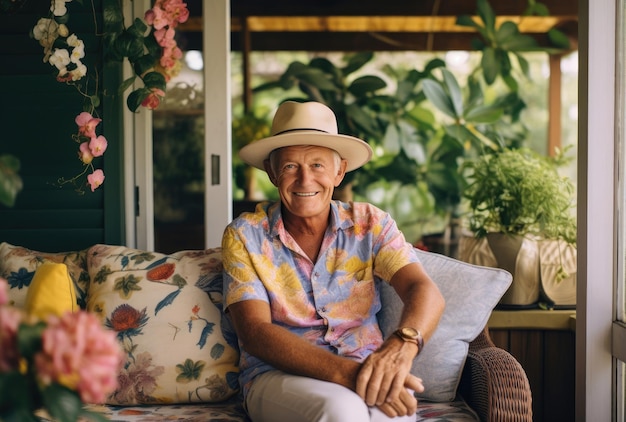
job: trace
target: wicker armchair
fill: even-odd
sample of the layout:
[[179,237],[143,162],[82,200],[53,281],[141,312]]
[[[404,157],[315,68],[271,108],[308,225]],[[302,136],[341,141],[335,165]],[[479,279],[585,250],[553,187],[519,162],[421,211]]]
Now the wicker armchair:
[[473,410],[477,412],[481,420],[485,422],[518,422],[525,421],[532,422],[532,399],[530,386],[525,371],[517,360],[505,350],[497,347],[490,338],[488,328],[486,327],[471,344],[459,387],[459,392]]

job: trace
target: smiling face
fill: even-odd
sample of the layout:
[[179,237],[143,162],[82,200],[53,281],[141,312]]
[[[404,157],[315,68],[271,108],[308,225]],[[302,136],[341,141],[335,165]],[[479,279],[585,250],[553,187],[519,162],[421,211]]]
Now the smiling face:
[[307,219],[319,218],[326,223],[334,189],[343,180],[347,163],[334,151],[327,148],[315,146],[290,146],[273,151],[270,156],[270,160],[266,160],[265,167],[272,183],[277,187],[285,212],[284,218],[293,217]]

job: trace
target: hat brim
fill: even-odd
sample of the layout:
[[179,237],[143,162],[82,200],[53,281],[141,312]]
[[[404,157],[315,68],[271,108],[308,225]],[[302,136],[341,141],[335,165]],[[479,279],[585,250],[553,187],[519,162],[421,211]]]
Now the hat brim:
[[337,151],[341,157],[347,161],[346,172],[354,170],[362,166],[371,159],[373,152],[370,146],[362,140],[348,135],[322,133],[318,131],[311,131],[303,130],[268,137],[252,142],[245,146],[239,151],[239,155],[242,160],[248,164],[260,169],[264,170],[264,162],[272,151],[276,149],[290,146],[307,145],[318,146],[328,148]]

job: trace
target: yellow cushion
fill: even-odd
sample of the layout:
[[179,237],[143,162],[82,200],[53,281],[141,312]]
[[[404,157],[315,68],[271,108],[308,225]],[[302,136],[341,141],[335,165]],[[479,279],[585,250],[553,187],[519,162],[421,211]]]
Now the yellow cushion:
[[38,267],[34,275],[26,297],[25,308],[26,312],[41,319],[45,319],[51,314],[59,316],[67,311],[74,311],[78,310],[76,298],[76,293],[73,281],[69,275],[67,266],[61,263],[45,262]]

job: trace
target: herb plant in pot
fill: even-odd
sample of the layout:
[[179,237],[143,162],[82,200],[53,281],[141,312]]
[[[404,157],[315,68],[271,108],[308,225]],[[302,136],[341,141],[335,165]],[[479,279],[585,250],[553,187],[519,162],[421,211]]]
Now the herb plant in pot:
[[508,149],[496,153],[486,154],[465,163],[468,183],[463,196],[468,200],[469,218],[469,228],[473,235],[461,238],[459,255],[462,260],[476,264],[504,268],[513,275],[513,283],[500,302],[501,307],[535,307],[541,300],[551,306],[559,305],[565,307],[575,305],[576,261],[576,223],[573,211],[574,186],[568,178],[558,175],[558,167],[566,161],[561,153],[555,158],[545,157],[528,149]]

